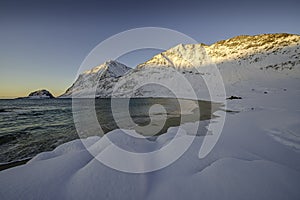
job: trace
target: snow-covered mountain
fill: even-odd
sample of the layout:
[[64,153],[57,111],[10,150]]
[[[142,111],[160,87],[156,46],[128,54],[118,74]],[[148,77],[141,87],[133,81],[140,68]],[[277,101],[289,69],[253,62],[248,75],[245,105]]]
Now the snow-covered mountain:
[[[299,61],[299,53],[300,37],[299,35],[287,34],[265,34],[252,36],[244,35],[238,36],[230,39],[217,42],[211,45],[199,44],[191,44],[185,45],[181,44],[157,55],[146,62],[139,65],[138,69],[147,66],[169,66],[177,68],[188,68],[198,66],[202,66],[208,64],[203,60],[207,60],[207,56],[214,64],[222,64],[228,62],[236,61],[239,64],[249,64],[256,63],[264,59],[265,57],[274,55],[278,58],[277,54],[290,54],[290,60],[294,62],[298,59]],[[291,48],[295,48],[296,50],[290,52]],[[279,61],[277,59],[273,61]]]
[[[289,34],[264,34],[253,36],[238,36],[230,39],[217,42],[211,45],[199,44],[180,44],[155,56],[149,60],[126,73],[130,69],[119,63],[111,61],[97,67],[79,76],[79,77],[72,87],[67,90],[63,97],[68,97],[72,94],[76,94],[85,95],[89,93],[88,89],[98,84],[96,95],[98,97],[137,97],[158,96],[167,97],[174,96],[174,91],[170,91],[169,87],[176,88],[176,92],[179,96],[184,98],[189,96],[190,91],[189,84],[191,84],[198,98],[207,98],[208,94],[207,88],[204,80],[210,80],[214,83],[217,75],[211,71],[212,66],[216,66],[222,76],[222,80],[226,86],[234,84],[240,81],[246,81],[252,79],[260,79],[293,77],[300,78],[300,36]],[[118,75],[111,74],[103,79],[102,70],[111,68],[118,72]],[[167,86],[166,87],[154,86],[154,83]],[[188,81],[185,85],[186,80]],[[122,76],[118,78],[115,77]]]
[[[158,87],[154,87],[149,84],[146,85],[145,82],[162,83],[171,88],[175,88],[178,96],[184,98],[190,98],[189,83],[199,99],[210,99],[207,87],[204,80],[211,83],[215,83],[219,81],[216,74],[212,72],[213,66],[216,66],[221,75],[226,91],[230,91],[230,87],[242,81],[245,82],[249,80],[257,80],[252,82],[257,83],[261,82],[260,80],[300,77],[300,36],[288,34],[264,34],[255,36],[240,36],[230,39],[218,42],[209,46],[202,44],[189,44],[185,45],[181,44],[170,49],[155,56],[146,62],[138,65],[136,70],[133,70],[121,78],[113,95],[126,97],[133,96],[172,96],[172,91]],[[184,80],[188,80],[188,84],[183,84]],[[137,86],[143,86],[138,89]]]
[[99,90],[99,94],[102,94],[102,90],[106,92],[100,96],[105,97],[106,93],[109,93],[112,88],[113,88],[114,84],[119,78],[120,77],[132,68],[130,68],[118,62],[110,60],[83,73],[79,75],[77,79],[70,88],[68,88],[64,94],[59,97],[63,98],[67,98],[76,97],[87,97],[91,95],[91,89],[98,86]]

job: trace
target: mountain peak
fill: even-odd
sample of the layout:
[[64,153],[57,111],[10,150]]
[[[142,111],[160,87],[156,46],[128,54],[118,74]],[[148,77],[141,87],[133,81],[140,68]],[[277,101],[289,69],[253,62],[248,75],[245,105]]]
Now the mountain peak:
[[100,65],[96,66],[93,68],[89,70],[83,72],[83,74],[93,74],[97,73],[101,70],[103,70],[107,69],[111,67],[118,67],[118,69],[121,65],[121,68],[124,68],[125,64],[124,66],[123,64],[113,60],[109,60]]
[[147,66],[154,67],[161,67],[163,66],[177,68],[186,68],[198,66],[202,65],[208,62],[208,58],[206,54],[205,49],[206,45],[202,43],[198,43],[200,44],[179,44],[176,46],[155,56],[151,59],[137,66],[137,68],[142,68]]
[[66,92],[60,97],[70,97],[70,95],[78,93],[78,94],[85,90],[85,89],[89,89],[97,86],[99,81],[101,80],[108,79],[114,79],[118,78],[123,75],[128,71],[131,69],[125,65],[119,62],[112,60],[108,60],[102,64],[95,67],[80,74],[77,79],[71,87],[66,90]]

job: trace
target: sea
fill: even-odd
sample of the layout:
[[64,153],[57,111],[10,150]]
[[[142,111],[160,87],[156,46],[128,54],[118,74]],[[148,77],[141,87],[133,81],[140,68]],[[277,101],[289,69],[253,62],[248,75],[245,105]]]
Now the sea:
[[[0,164],[8,163],[32,158],[39,153],[52,150],[59,145],[75,139],[96,135],[100,135],[119,128],[124,129],[134,129],[140,134],[150,136],[154,138],[161,134],[165,133],[169,127],[178,126],[183,123],[202,121],[208,121],[218,116],[213,114],[216,110],[220,109],[222,105],[206,101],[183,100],[164,98],[147,98],[115,99],[102,99],[4,99],[0,100]],[[96,124],[100,125],[94,127],[101,127],[101,131],[91,128]],[[142,127],[148,127],[143,129]]]

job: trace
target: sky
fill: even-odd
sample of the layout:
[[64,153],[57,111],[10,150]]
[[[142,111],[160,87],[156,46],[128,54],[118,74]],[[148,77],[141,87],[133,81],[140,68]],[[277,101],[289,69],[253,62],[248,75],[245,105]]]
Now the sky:
[[[76,79],[77,72],[82,62],[92,49],[104,40],[120,32],[135,28],[146,27],[160,27],[172,29],[183,33],[202,43],[211,44],[217,41],[230,38],[239,35],[252,35],[264,33],[277,33],[282,32],[300,34],[300,1],[295,0],[273,1],[254,0],[250,1],[216,1],[162,0],[158,1],[142,0],[117,1],[113,0],[108,1],[44,0],[30,0],[26,1],[0,0],[0,98],[12,98],[22,96],[26,96],[32,91],[43,88],[47,89],[56,96],[62,94]],[[158,52],[158,50],[146,50],[139,52],[133,52],[123,56],[121,60],[131,67],[150,58]]]

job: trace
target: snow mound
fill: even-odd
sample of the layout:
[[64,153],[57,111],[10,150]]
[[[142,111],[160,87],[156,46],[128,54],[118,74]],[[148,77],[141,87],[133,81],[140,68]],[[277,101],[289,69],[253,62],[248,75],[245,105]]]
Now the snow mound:
[[[245,113],[234,115],[229,115],[227,124],[224,129],[220,139],[212,152],[205,158],[199,159],[198,155],[199,149],[203,141],[203,137],[197,136],[188,150],[175,162],[167,167],[160,170],[148,173],[134,174],[117,171],[104,165],[91,155],[90,151],[96,152],[100,155],[112,146],[100,137],[93,137],[81,140],[77,140],[61,145],[53,151],[39,154],[26,165],[13,168],[0,172],[1,199],[48,199],[164,199],[168,198],[177,199],[187,198],[192,199],[231,199],[299,199],[300,169],[300,157],[298,153],[288,148],[269,137],[258,125],[261,120],[258,116],[267,114],[268,110],[261,112]],[[125,135],[121,130],[116,130],[107,134],[108,138],[120,147],[132,152],[144,152],[155,151],[172,140],[182,141],[191,136],[184,133],[174,137],[178,127],[169,129],[167,134],[161,135],[155,140],[146,140]],[[162,159],[166,159],[167,154],[162,154],[152,161],[158,163]],[[116,155],[110,155],[120,162],[126,162],[126,158],[120,158]],[[143,166],[143,163],[136,162],[131,164]]]

